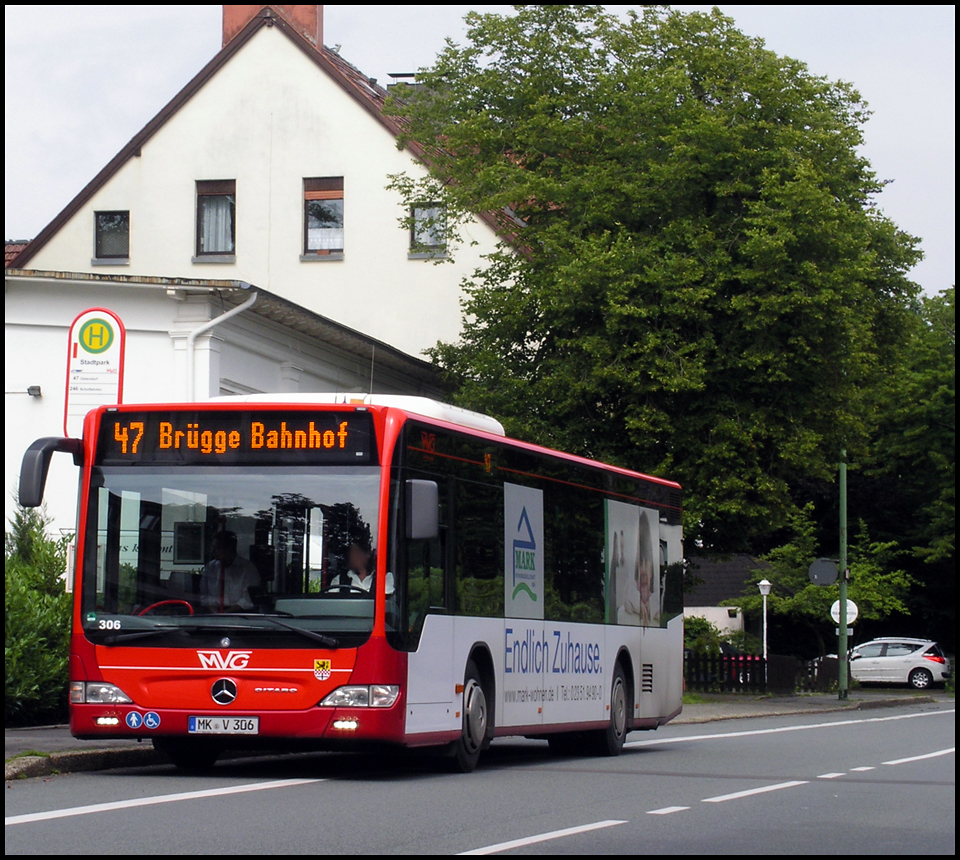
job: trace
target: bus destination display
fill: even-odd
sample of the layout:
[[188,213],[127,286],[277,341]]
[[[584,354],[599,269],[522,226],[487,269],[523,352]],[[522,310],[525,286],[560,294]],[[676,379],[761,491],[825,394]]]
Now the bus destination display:
[[375,462],[372,417],[365,412],[257,411],[195,411],[157,412],[107,412],[101,420],[97,462],[103,465],[163,463],[168,464],[332,464],[368,465]]

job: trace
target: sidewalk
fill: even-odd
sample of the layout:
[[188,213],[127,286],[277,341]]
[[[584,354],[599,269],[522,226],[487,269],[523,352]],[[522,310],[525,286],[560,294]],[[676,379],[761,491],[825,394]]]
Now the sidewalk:
[[[72,737],[66,725],[5,729],[5,779],[35,777],[57,772],[72,772],[163,763],[167,760],[155,752],[150,741],[123,740],[81,741]],[[836,693],[784,696],[697,694],[698,703],[684,705],[683,713],[669,725],[692,724],[743,718],[867,709],[953,701],[953,697],[939,690],[917,695],[905,690],[870,690],[853,690],[847,700],[839,700]]]

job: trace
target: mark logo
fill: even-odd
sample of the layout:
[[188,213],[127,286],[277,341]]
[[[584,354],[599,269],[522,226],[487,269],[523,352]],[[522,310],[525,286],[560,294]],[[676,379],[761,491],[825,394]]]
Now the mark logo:
[[233,669],[245,669],[248,665],[253,651],[230,651],[225,655],[218,651],[197,651],[201,665],[205,668],[222,670]]
[[543,495],[541,490],[514,484],[504,483],[504,587],[505,610],[508,616],[542,620],[544,616],[543,599],[544,594],[543,565]]
[[537,595],[534,590],[536,586],[536,557],[537,543],[533,533],[526,507],[523,506],[516,532],[523,538],[513,540],[513,591],[512,598],[516,598],[520,592],[525,592],[533,602],[537,601]]
[[317,679],[323,681],[327,680],[331,677],[332,668],[331,659],[314,659],[314,674]]

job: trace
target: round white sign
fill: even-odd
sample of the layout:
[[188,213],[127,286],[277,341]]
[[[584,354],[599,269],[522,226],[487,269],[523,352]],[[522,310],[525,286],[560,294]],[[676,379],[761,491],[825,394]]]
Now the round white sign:
[[[846,624],[852,624],[858,618],[858,607],[851,599],[846,600]],[[831,607],[830,614],[835,624],[840,624],[840,601],[836,600]]]

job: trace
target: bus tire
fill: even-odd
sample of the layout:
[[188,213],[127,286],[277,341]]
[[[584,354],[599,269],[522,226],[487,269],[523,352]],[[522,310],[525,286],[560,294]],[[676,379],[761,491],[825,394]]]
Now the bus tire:
[[617,663],[615,669],[611,686],[610,703],[610,720],[607,728],[596,733],[594,737],[594,748],[595,754],[605,756],[618,756],[622,750],[628,729],[628,722],[632,708],[632,701],[628,701],[629,695],[629,688],[624,671],[621,664]]
[[193,771],[203,771],[212,769],[218,758],[221,751],[217,746],[188,738],[174,738],[158,737],[153,740],[153,745],[155,749],[166,757],[178,770]]
[[486,694],[482,685],[479,672],[472,659],[467,662],[465,671],[462,708],[462,726],[460,739],[453,743],[449,761],[451,771],[459,773],[469,773],[475,769],[482,749],[487,739],[489,711]]

